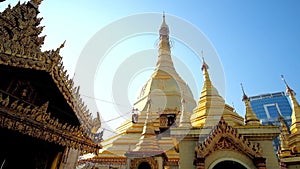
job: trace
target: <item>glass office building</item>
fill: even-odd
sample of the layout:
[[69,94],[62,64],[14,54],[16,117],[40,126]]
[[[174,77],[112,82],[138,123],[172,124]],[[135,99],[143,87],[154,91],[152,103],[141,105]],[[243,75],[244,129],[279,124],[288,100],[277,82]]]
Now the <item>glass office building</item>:
[[[276,93],[266,94],[255,96],[249,97],[251,106],[254,112],[260,120],[261,120],[262,124],[269,125],[276,125],[280,126],[280,123],[278,119],[278,114],[279,114],[284,118],[286,123],[288,127],[291,125],[291,119],[292,109],[287,97],[284,92],[278,92]],[[279,138],[278,138],[273,141],[274,150],[277,151],[279,144],[280,146]]]
[[266,94],[255,96],[249,97],[252,108],[255,113],[260,120],[261,120],[262,124],[269,124],[278,125],[280,124],[278,120],[278,114],[279,114],[284,117],[285,121],[289,127],[291,123],[291,117],[292,111],[291,106],[286,95],[282,92],[278,92],[276,93]]

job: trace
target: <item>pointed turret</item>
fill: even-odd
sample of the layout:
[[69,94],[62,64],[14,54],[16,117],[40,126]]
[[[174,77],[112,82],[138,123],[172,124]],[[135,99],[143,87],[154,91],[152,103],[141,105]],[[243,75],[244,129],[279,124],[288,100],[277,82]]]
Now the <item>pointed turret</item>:
[[171,74],[175,69],[174,66],[171,56],[171,44],[169,38],[169,28],[167,24],[166,23],[165,14],[163,14],[163,18],[162,23],[159,30],[159,34],[158,53],[158,58],[156,70],[162,70],[166,72]]
[[165,18],[165,14],[163,14],[163,21],[159,30],[160,38],[158,46],[159,50],[159,56],[162,55],[170,55],[171,52],[170,47],[171,49],[169,38],[169,28],[167,24],[166,23]]
[[286,93],[289,97],[292,105],[292,113],[291,117],[292,121],[291,123],[290,130],[291,133],[289,142],[290,146],[293,150],[294,154],[295,152],[300,153],[300,107],[298,102],[295,96],[296,95],[295,93],[289,86],[285,80],[283,75],[281,75],[281,77],[284,82],[286,86]]
[[243,94],[243,98],[242,101],[244,101],[246,109],[245,118],[245,124],[248,125],[261,125],[260,121],[257,117],[255,113],[254,113],[250,104],[248,96],[246,95],[242,84],[241,85],[242,90]]
[[284,78],[284,77],[285,76],[281,75],[283,81],[284,81],[286,88],[286,93],[289,97],[292,105],[292,113],[291,117],[292,121],[291,126],[291,133],[293,133],[297,132],[297,129],[299,133],[300,131],[300,124],[298,124],[300,121],[300,111],[299,104],[295,96],[296,94],[289,86]]
[[125,155],[128,157],[141,157],[154,156],[163,154],[164,156],[164,152],[159,146],[156,138],[156,134],[155,134],[153,121],[151,113],[151,101],[150,98],[147,102],[148,107],[147,108],[147,112],[145,121],[141,137],[140,137],[139,141],[136,145],[136,146],[133,150],[126,153]]
[[156,136],[153,125],[153,119],[151,119],[150,111],[151,105],[151,100],[149,100],[148,103],[148,108],[146,118],[143,129],[142,135],[140,138],[139,143],[137,143],[136,148],[132,151],[151,151],[160,150],[160,149],[157,142],[156,137]]
[[225,121],[231,125],[242,125],[243,123],[243,118],[239,116],[236,112],[233,112],[233,108],[226,104],[225,105],[225,100],[220,96],[217,90],[213,85],[208,72],[209,67],[203,57],[203,61],[201,69],[203,73],[204,82],[201,93],[200,99],[199,99],[197,107],[194,109],[190,119],[192,126],[197,128],[206,126],[208,127],[212,127],[216,125],[219,121],[222,115],[224,117]]
[[182,98],[181,103],[181,112],[180,114],[179,125],[177,126],[181,127],[190,128],[192,127],[190,121],[190,113],[186,112],[186,103],[184,98]]

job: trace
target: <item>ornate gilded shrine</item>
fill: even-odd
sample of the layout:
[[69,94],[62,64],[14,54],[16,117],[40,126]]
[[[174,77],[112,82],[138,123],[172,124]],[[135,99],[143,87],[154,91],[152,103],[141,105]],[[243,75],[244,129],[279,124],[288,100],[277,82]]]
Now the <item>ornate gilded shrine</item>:
[[180,168],[187,169],[219,169],[224,167],[229,168],[252,169],[264,169],[268,168],[279,169],[279,164],[272,146],[272,141],[280,132],[278,126],[262,125],[249,104],[249,99],[243,90],[243,100],[245,103],[245,118],[241,117],[230,105],[226,104],[224,99],[218,92],[209,76],[208,64],[203,60],[202,68],[204,81],[202,88],[200,97],[197,105],[188,85],[182,79],[176,71],[171,56],[171,50],[169,42],[169,28],[163,15],[163,21],[159,31],[158,56],[156,67],[153,73],[143,87],[138,98],[134,105],[133,110],[140,109],[139,113],[134,113],[132,120],[126,122],[117,128],[120,134],[107,139],[102,142],[103,148],[100,153],[90,158],[83,159],[78,162],[78,168],[111,169],[109,168],[122,169],[176,169]]
[[39,25],[42,19],[37,16],[39,12],[38,8],[41,2],[37,0],[33,0],[22,4],[20,2],[14,7],[8,6],[4,11],[0,13],[0,133],[1,137],[0,142],[0,164],[5,168],[74,168],[79,154],[83,153],[96,152],[101,148],[102,133],[97,132],[101,125],[99,114],[97,118],[92,118],[91,114],[87,109],[79,95],[79,87],[75,87],[65,70],[62,61],[62,57],[58,54],[64,44],[55,50],[41,51],[41,47],[44,42],[44,36],[39,36],[43,29],[43,27]]

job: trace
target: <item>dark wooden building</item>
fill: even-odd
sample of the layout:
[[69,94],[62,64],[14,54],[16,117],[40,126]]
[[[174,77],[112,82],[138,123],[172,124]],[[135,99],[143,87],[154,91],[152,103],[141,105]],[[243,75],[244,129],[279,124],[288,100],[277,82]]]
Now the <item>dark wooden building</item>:
[[5,10],[0,13],[0,137],[0,168],[6,169],[27,168],[37,168],[41,169],[54,168],[74,168],[79,154],[82,153],[97,152],[101,147],[100,142],[102,138],[102,133],[97,132],[101,125],[99,114],[97,118],[93,119],[80,98],[78,87],[74,87],[72,79],[69,79],[62,63],[62,57],[58,54],[64,44],[55,50],[41,51],[41,47],[44,42],[44,36],[39,36],[43,29],[40,23],[42,19],[37,16],[39,12],[38,7],[41,1],[33,0],[22,4],[20,3],[13,7],[8,6]]

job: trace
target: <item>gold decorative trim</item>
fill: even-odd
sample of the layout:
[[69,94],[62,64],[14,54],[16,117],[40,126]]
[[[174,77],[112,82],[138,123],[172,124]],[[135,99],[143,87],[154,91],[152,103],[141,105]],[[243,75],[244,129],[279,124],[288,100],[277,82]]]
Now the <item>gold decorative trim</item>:
[[212,131],[207,139],[199,145],[195,147],[196,157],[197,158],[204,158],[208,156],[215,151],[219,150],[223,150],[226,149],[239,151],[248,156],[252,159],[259,157],[262,157],[262,150],[259,144],[253,144],[245,138],[239,134],[238,134],[237,130],[228,125],[225,121],[223,117],[222,117],[218,124],[213,131]]

